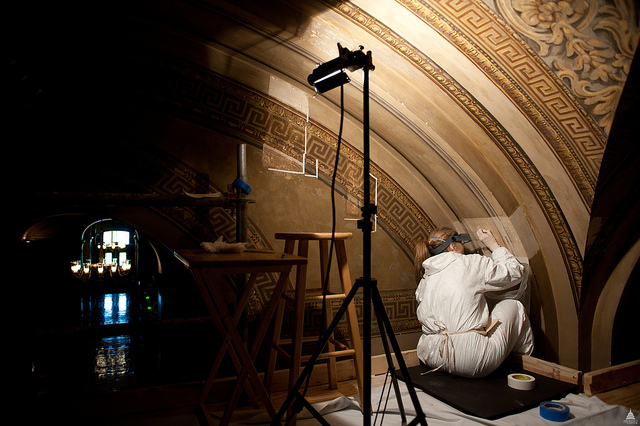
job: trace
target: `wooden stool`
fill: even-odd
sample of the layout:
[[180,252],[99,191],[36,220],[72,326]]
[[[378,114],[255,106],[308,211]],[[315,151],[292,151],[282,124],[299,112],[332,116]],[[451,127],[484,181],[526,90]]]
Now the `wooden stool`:
[[[295,286],[293,300],[293,329],[290,354],[281,346],[288,341],[281,340],[280,336],[287,296],[283,293],[274,321],[274,331],[265,380],[266,386],[270,391],[277,355],[283,355],[290,363],[288,390],[292,389],[299,377],[301,364],[304,360],[302,353],[305,303],[311,301],[323,301],[323,294],[315,295],[307,294],[306,283],[307,264],[297,266]],[[362,379],[363,357],[363,352],[355,306],[351,303],[346,310],[347,327],[351,344],[350,348],[331,338],[325,347],[325,351],[317,360],[327,363],[329,388],[337,389],[336,357],[351,356],[353,357],[359,391],[362,397],[363,387]],[[292,233],[276,233],[274,238],[285,240],[284,253],[293,254],[296,241],[298,242],[298,256],[308,257],[308,251],[309,241],[319,241],[321,282],[325,282],[328,266],[328,251],[333,233],[297,232]],[[352,287],[345,246],[345,240],[352,238],[352,233],[348,232],[335,233],[334,244],[334,251],[337,262],[342,292],[338,294],[334,293],[326,295],[325,314],[325,323],[321,336],[333,319],[332,300],[344,300]],[[335,346],[340,347],[337,351]]]

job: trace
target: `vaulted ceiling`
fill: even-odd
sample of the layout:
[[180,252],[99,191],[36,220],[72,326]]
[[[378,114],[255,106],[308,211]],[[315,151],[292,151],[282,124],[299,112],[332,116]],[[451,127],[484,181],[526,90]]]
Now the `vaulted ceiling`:
[[[161,1],[110,3],[107,9],[55,5],[38,11],[20,10],[22,26],[15,29],[16,38],[25,41],[16,55],[18,65],[30,71],[43,69],[38,84],[20,83],[22,105],[37,105],[37,98],[69,90],[78,101],[67,105],[70,119],[76,114],[94,124],[98,117],[138,125],[129,112],[161,106],[162,114],[181,118],[262,150],[262,166],[280,169],[302,167],[326,186],[330,184],[339,139],[341,143],[336,191],[356,208],[362,202],[363,144],[369,142],[379,226],[399,252],[409,260],[414,242],[439,225],[473,233],[477,227],[491,227],[517,256],[529,258],[538,284],[537,297],[551,302],[538,304],[554,342],[551,350],[568,364],[577,364],[577,321],[582,295],[583,262],[588,240],[591,209],[607,141],[640,36],[638,6],[631,0],[538,1],[532,0],[387,0],[229,1],[203,0]],[[342,88],[317,95],[306,79],[316,66],[338,57],[338,44],[353,51],[371,52],[375,69],[370,73],[369,116],[363,114],[364,93],[362,70],[349,73],[352,81]],[[187,138],[158,144],[160,150],[146,153],[168,168],[196,174],[200,170],[203,141]],[[120,94],[126,93],[127,113],[110,110]],[[136,130],[149,139],[167,122],[154,121],[159,126]],[[174,167],[158,152],[169,153],[185,163]],[[140,144],[128,141],[127,148],[143,150]],[[111,132],[104,143],[123,135]],[[25,45],[36,54],[24,56]],[[413,283],[398,285],[407,290]]]

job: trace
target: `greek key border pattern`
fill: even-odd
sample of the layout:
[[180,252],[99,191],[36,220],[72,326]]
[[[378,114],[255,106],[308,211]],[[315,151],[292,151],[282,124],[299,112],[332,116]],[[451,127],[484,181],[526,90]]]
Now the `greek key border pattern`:
[[[592,203],[598,174],[606,143],[606,136],[575,97],[520,36],[482,2],[455,2],[442,0],[428,3],[422,0],[396,0],[426,23],[437,30],[482,70],[514,103],[538,130],[573,179],[588,209]],[[485,37],[489,31],[492,37]]]
[[[393,329],[395,333],[416,331],[420,330],[421,326],[416,316],[417,306],[417,302],[414,293],[381,292],[381,298],[388,316],[392,324]],[[305,323],[304,332],[304,336],[316,336],[320,334],[320,325],[323,319],[321,302],[308,303],[304,313],[305,317],[304,322]],[[359,294],[354,297],[353,303],[361,330],[363,326],[363,297]],[[343,318],[338,324],[335,330],[337,340],[348,340],[349,335],[346,318]],[[283,337],[290,337],[290,332],[292,323],[292,319],[291,315],[287,315],[284,320]],[[339,311],[342,301],[332,301],[332,310],[334,315]],[[376,335],[379,334],[379,326],[375,319],[372,323],[372,334]]]

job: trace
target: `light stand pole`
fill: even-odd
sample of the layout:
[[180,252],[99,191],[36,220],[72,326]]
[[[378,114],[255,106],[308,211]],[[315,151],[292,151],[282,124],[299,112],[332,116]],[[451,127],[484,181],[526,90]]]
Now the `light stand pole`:
[[370,425],[370,416],[367,414],[372,412],[371,401],[371,305],[372,278],[371,273],[372,264],[371,259],[372,215],[376,214],[377,207],[370,202],[370,162],[369,97],[369,74],[374,68],[372,63],[371,52],[368,52],[366,63],[363,67],[363,144],[364,165],[363,172],[363,185],[364,197],[362,211],[363,219],[358,224],[363,233],[363,275],[362,279],[363,293],[363,350],[364,354],[363,367],[363,391],[364,397],[362,402],[363,414],[363,424]]
[[377,282],[371,276],[371,251],[372,215],[376,215],[377,207],[370,202],[370,150],[369,111],[369,74],[374,68],[370,51],[365,55],[361,47],[360,51],[352,52],[338,45],[341,56],[320,66],[307,79],[320,93],[339,86],[349,81],[344,69],[352,71],[362,68],[364,73],[363,106],[364,168],[363,172],[364,184],[364,204],[362,208],[362,220],[357,223],[363,234],[363,277],[357,280],[338,311],[332,322],[318,343],[314,352],[294,386],[271,424],[278,425],[292,403],[294,413],[300,410],[303,404],[321,424],[329,425],[317,411],[299,392],[300,387],[310,374],[314,365],[360,287],[363,287],[363,399],[362,403],[363,425],[367,426],[371,424],[372,409],[371,398],[371,329],[372,305],[375,311],[392,380],[404,425],[406,421],[389,346],[390,341],[417,415],[409,424],[417,424],[426,425],[426,417],[423,411],[412,383],[377,286]]

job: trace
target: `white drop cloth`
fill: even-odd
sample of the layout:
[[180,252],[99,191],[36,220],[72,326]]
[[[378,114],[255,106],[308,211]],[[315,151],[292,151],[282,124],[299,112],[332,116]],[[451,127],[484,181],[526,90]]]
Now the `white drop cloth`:
[[[540,417],[538,407],[513,415],[494,420],[488,420],[468,415],[432,397],[418,389],[416,389],[421,408],[426,416],[427,424],[431,426],[471,425],[518,426],[552,425],[585,426],[640,424],[640,412],[617,405],[608,405],[595,396],[590,397],[580,394],[570,394],[566,397],[556,401],[567,405],[571,412],[571,419],[562,423],[554,422]],[[340,397],[331,401],[315,404],[314,407],[331,426],[353,426],[363,423],[360,405],[356,398],[348,397]],[[395,394],[391,388],[383,419],[380,413],[376,421],[375,415],[371,420],[371,425],[401,425],[401,417]],[[232,425],[267,425],[271,422],[263,410],[236,411],[232,420]],[[404,382],[399,381],[404,409],[408,423],[414,419],[416,411]],[[298,416],[297,425],[303,426],[318,425],[317,420],[304,410]],[[376,411],[383,387],[372,389],[372,406]],[[633,423],[626,418],[638,419],[638,423]],[[384,390],[385,397],[389,390],[388,386]]]

